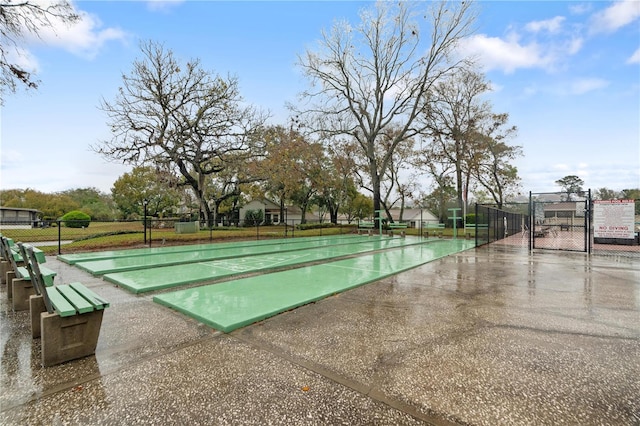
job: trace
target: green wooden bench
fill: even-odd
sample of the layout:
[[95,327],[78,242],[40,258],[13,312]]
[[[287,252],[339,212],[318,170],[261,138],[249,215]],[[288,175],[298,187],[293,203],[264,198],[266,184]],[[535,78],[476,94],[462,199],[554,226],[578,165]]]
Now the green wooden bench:
[[[31,295],[35,294],[35,289],[31,280],[31,276],[24,260],[26,257],[26,248],[30,247],[39,263],[44,263],[46,259],[42,251],[29,245],[18,242],[12,248],[8,240],[3,237],[1,243],[5,253],[12,253],[8,257],[10,266],[5,273],[5,280],[7,284],[7,296],[12,302],[12,307],[14,311],[21,311],[29,309],[29,299]],[[42,267],[43,277],[45,284],[52,286],[57,272],[48,268]]]
[[358,226],[358,232],[360,235],[360,231],[364,231],[369,233],[370,236],[375,228],[375,222],[367,221],[359,221]]
[[471,236],[472,230],[475,237],[476,229],[476,224],[466,224],[465,222],[464,227],[464,232],[465,238],[470,238]]
[[28,260],[27,264],[36,289],[37,294],[30,298],[32,337],[41,337],[41,357],[42,363],[45,367],[95,354],[104,311],[111,304],[107,301],[79,282],[71,283],[67,285],[46,286],[42,272],[33,249],[29,246],[26,250]]
[[425,228],[428,229],[443,229],[445,228],[445,224],[443,223],[426,223]]
[[445,227],[445,223],[433,223],[429,222],[425,224],[425,227],[427,231],[426,235],[428,236],[430,231],[434,233],[433,234],[438,236],[442,236]]
[[396,230],[401,230],[401,234],[400,235],[401,237],[405,237],[405,231],[408,227],[406,223],[396,222],[392,222],[388,224],[389,231],[389,235],[393,237],[393,231]]
[[7,284],[6,277],[6,272],[11,269],[10,257],[12,256],[11,251],[7,252],[6,245],[9,239],[0,234],[0,284]]
[[405,223],[399,223],[393,222],[388,225],[390,229],[407,229],[407,224]]

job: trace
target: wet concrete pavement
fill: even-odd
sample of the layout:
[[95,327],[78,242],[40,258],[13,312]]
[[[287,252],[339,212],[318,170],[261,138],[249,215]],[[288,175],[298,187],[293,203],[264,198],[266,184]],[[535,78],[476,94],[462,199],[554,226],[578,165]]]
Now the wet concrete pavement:
[[561,252],[529,253],[524,249],[497,246],[473,249],[279,315],[225,335],[151,301],[154,294],[135,296],[85,272],[49,258],[47,266],[59,272],[58,282],[80,281],[113,303],[105,314],[96,356],[44,369],[40,367],[39,340],[31,341],[27,312],[12,313],[4,286],[0,286],[0,424],[343,424],[602,425],[640,425],[640,261],[636,258],[597,256]]

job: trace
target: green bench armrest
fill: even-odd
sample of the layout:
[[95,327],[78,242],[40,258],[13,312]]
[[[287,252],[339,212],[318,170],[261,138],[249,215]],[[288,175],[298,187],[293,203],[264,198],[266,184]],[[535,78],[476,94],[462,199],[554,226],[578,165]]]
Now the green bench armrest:
[[11,249],[11,254],[13,258],[16,263],[21,262],[23,262],[23,259],[20,253],[17,251],[13,249]]
[[16,276],[16,278],[20,278],[26,281],[30,281],[32,279],[31,278],[26,267],[22,266],[19,266],[17,269],[17,273],[16,275],[21,275],[19,276],[20,277]]
[[43,251],[35,247],[33,247],[33,250],[37,260],[39,264],[46,263],[46,259],[45,255]]

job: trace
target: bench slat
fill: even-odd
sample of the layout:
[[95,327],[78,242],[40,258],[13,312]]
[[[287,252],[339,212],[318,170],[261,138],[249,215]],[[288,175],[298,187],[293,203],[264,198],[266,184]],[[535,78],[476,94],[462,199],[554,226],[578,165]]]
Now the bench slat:
[[72,304],[59,292],[57,287],[50,287],[45,289],[50,300],[53,306],[60,317],[65,317],[72,316],[76,314],[76,310]]
[[62,294],[75,308],[75,309],[79,314],[86,313],[94,311],[94,306],[78,293],[74,289],[68,285],[58,285],[57,288],[58,292]]
[[103,309],[109,307],[109,303],[104,299],[88,288],[81,283],[75,282],[68,285],[73,288],[76,292],[80,294],[90,303],[98,310]]

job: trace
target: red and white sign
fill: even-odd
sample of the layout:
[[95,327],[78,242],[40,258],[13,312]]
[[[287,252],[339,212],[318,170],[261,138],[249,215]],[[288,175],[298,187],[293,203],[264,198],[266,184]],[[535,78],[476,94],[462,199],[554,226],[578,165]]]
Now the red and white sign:
[[593,218],[594,238],[634,239],[634,215],[635,207],[634,200],[594,200]]

